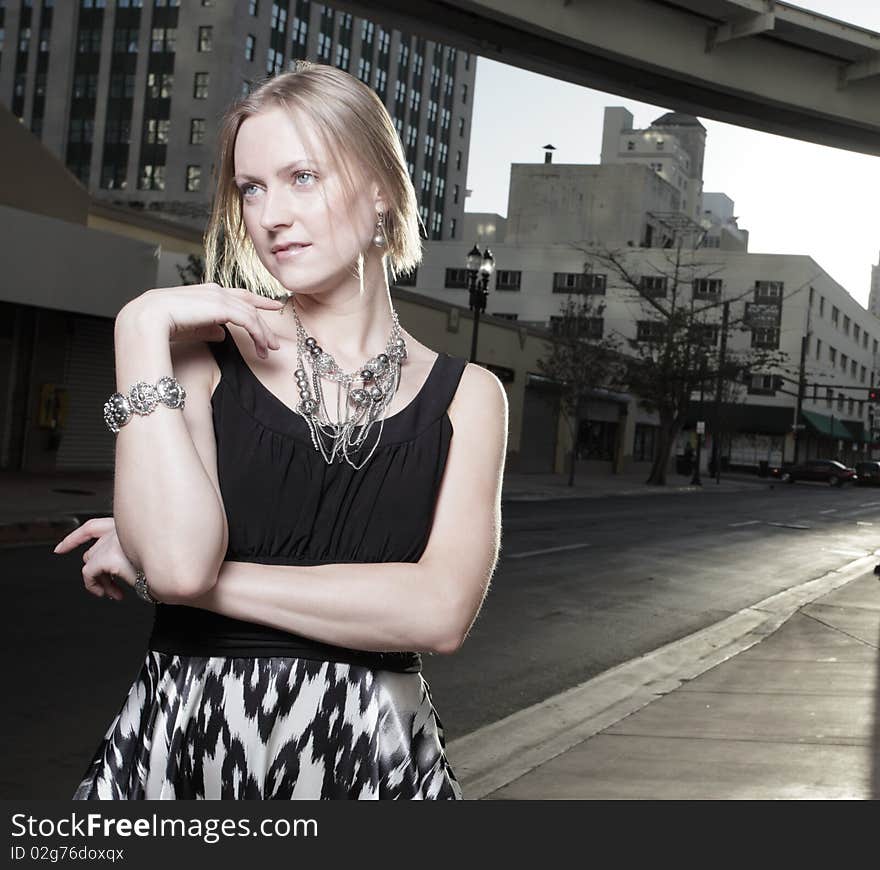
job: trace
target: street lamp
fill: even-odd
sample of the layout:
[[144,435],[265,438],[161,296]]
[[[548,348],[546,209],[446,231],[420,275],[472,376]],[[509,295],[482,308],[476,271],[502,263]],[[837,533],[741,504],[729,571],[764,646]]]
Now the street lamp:
[[470,362],[476,362],[476,355],[479,319],[480,314],[485,311],[488,292],[488,282],[495,269],[495,260],[489,248],[482,252],[476,244],[466,256],[466,267],[468,276],[469,306],[474,313]]

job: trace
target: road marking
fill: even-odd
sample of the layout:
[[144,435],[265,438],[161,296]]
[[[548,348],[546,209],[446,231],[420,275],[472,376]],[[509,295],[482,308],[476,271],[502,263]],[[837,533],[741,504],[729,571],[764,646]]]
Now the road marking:
[[751,520],[747,521],[733,523],[729,523],[728,526],[731,527],[737,527],[758,524],[762,521],[759,520]]
[[505,554],[505,558],[522,558],[556,552],[590,547],[592,543],[580,543],[578,544],[564,545],[560,546],[540,549],[518,553]]

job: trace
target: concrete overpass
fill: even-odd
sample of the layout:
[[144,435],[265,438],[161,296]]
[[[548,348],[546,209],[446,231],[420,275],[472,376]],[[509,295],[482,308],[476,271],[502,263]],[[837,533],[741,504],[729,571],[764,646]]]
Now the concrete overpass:
[[486,0],[372,0],[368,3],[344,1],[336,6],[507,64],[592,88],[716,120],[848,150],[880,155],[880,34],[774,0]]

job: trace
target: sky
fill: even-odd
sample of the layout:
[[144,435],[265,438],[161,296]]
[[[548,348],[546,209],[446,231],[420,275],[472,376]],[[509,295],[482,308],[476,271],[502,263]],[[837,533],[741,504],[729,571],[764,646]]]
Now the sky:
[[[734,200],[739,226],[748,230],[751,252],[808,254],[861,304],[867,306],[871,269],[880,257],[880,158],[791,139],[701,118],[707,133],[703,191],[722,191]],[[471,139],[466,187],[472,191],[465,204],[466,211],[507,213],[510,163],[544,162],[544,144],[555,145],[554,163],[599,163],[604,107],[624,106],[633,114],[635,128],[643,128],[668,110],[550,78],[480,57],[477,61]],[[796,5],[880,33],[880,0],[801,0]]]

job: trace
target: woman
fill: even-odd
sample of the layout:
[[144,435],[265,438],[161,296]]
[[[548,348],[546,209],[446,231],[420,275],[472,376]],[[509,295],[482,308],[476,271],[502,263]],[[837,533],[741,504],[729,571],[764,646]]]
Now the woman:
[[[421,260],[416,199],[398,136],[381,101],[370,88],[340,69],[301,61],[293,70],[268,80],[229,109],[220,128],[216,196],[206,236],[207,284],[150,290],[126,304],[115,327],[117,389],[104,414],[117,439],[113,518],[92,519],[60,542],[57,553],[96,538],[83,557],[85,587],[96,596],[121,597],[118,579],[156,605],[147,658],[74,794],[75,799],[190,798],[461,799],[461,788],[446,758],[443,728],[422,673],[420,652],[447,654],[459,649],[479,611],[497,561],[500,544],[500,494],[506,448],[507,402],[501,383],[485,369],[423,345],[401,328],[391,302],[385,266],[396,276]],[[168,406],[155,413],[150,390]]]

